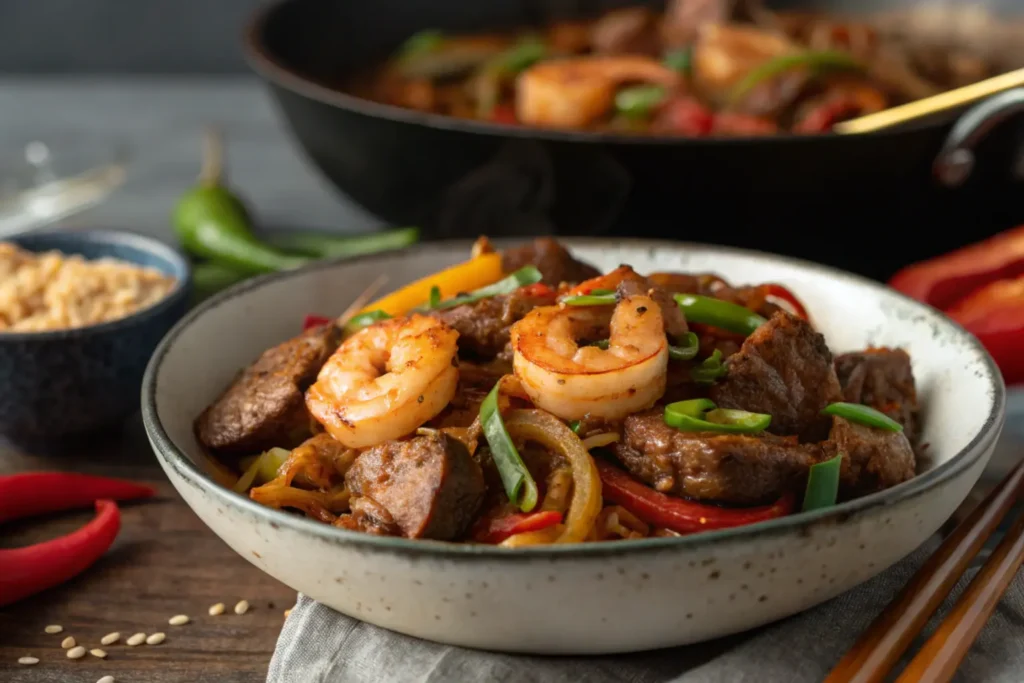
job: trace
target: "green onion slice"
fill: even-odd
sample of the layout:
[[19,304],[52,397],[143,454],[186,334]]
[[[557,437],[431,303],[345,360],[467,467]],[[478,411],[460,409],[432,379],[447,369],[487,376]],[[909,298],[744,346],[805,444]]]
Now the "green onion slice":
[[377,322],[391,318],[391,316],[382,310],[371,310],[354,316],[346,323],[343,329],[345,334],[352,334]]
[[666,424],[681,431],[694,432],[711,432],[752,434],[764,431],[771,424],[771,415],[730,409],[719,409],[711,399],[694,399],[669,404],[664,409],[664,419]]
[[509,500],[524,512],[532,512],[538,501],[538,490],[535,482],[522,460],[506,428],[498,407],[498,394],[501,383],[500,379],[481,404],[480,416],[483,432],[491,451],[493,460],[500,476]]
[[766,322],[765,318],[740,305],[714,298],[693,294],[677,294],[673,296],[677,304],[683,311],[688,321],[708,325],[746,336],[754,332],[758,327]]
[[544,277],[535,266],[530,265],[517,270],[501,280],[492,284],[452,298],[429,306],[434,310],[445,310],[500,295],[510,294],[521,288],[541,281]]
[[717,380],[727,375],[727,367],[721,360],[722,355],[720,350],[715,349],[711,356],[704,360],[698,366],[691,369],[690,374],[693,381],[700,384],[712,384]]
[[669,355],[672,360],[690,360],[696,357],[697,353],[699,352],[700,344],[698,336],[692,332],[688,332],[683,338],[683,343],[679,345],[669,345]]
[[831,459],[811,466],[805,492],[802,509],[804,512],[833,506],[837,503],[839,482],[843,454],[841,452]]
[[645,85],[625,88],[616,93],[615,102],[616,111],[630,119],[641,119],[648,118],[659,105],[665,100],[667,93],[666,88],[655,85]]
[[865,66],[848,52],[833,50],[811,51],[793,54],[784,54],[764,62],[749,72],[732,90],[729,97],[731,103],[736,103],[761,83],[794,69],[807,68],[816,73],[821,71],[838,69],[845,70],[862,70]]
[[829,405],[821,412],[825,414],[842,417],[853,422],[876,428],[894,432],[903,432],[903,425],[879,411],[866,405],[842,402],[837,402]]
[[692,50],[688,48],[671,51],[665,54],[663,60],[664,65],[671,69],[680,73],[687,74],[691,71],[692,63]]
[[429,306],[432,310],[438,308],[441,302],[441,297],[440,288],[437,286],[432,286],[430,291],[429,298]]

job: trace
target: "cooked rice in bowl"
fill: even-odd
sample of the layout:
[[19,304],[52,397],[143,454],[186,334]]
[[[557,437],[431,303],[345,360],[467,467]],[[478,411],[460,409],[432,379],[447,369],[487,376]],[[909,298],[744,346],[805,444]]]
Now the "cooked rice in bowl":
[[64,254],[58,251],[30,252],[10,243],[0,242],[0,332],[36,332],[83,327],[120,319],[153,305],[168,295],[178,280],[157,270],[110,258],[87,260],[81,256]]

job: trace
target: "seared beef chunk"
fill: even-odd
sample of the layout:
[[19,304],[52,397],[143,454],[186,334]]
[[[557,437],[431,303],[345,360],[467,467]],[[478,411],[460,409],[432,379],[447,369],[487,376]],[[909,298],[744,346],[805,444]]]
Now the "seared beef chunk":
[[441,433],[398,441],[389,441],[366,451],[359,456],[346,476],[346,482],[353,496],[352,510],[372,509],[374,518],[387,520],[371,502],[358,502],[359,498],[368,498],[385,510],[404,537],[443,540],[454,540],[463,534],[479,510],[485,491],[481,469],[461,442]]
[[671,293],[629,269],[629,273],[620,283],[615,290],[619,298],[637,295],[649,296],[658,304],[663,316],[665,332],[671,340],[677,340],[688,332],[688,326],[684,315],[672,297]]
[[591,43],[595,52],[601,54],[639,54],[653,56],[660,54],[661,48],[657,16],[651,9],[643,7],[629,7],[609,12],[594,22],[591,28]]
[[833,358],[822,336],[813,330],[809,323],[795,316],[780,311],[747,338],[740,350],[727,361],[728,375],[710,389],[710,397],[720,407],[772,414],[772,420],[769,432],[782,435],[797,435],[804,443],[824,440],[831,426],[830,418],[820,414],[827,404],[841,400],[841,390],[833,364]]
[[662,492],[704,500],[743,505],[771,502],[786,492],[797,490],[803,486],[810,466],[820,459],[820,449],[815,445],[798,445],[794,439],[766,435],[754,436],[683,432],[666,425],[660,408],[626,417],[623,439],[614,446],[617,457],[632,474]]
[[842,388],[844,401],[864,404],[882,412],[903,425],[907,439],[913,444],[916,438],[918,402],[916,388],[909,355],[901,349],[874,348],[861,352],[849,353],[838,356],[835,363],[838,377]]
[[204,446],[222,455],[252,455],[273,447],[291,448],[310,434],[310,418],[306,409],[303,392],[314,381],[322,366],[337,347],[338,341],[337,329],[330,325],[311,329],[299,336],[265,351],[255,363],[245,370],[221,396],[199,416],[196,422],[197,437]]
[[543,276],[542,282],[551,286],[556,286],[563,282],[578,283],[602,274],[597,269],[590,265],[577,260],[558,242],[551,238],[538,238],[531,244],[505,250],[502,257],[503,269],[508,273],[528,265],[535,265]]
[[478,359],[492,359],[499,355],[509,343],[511,325],[521,319],[535,307],[555,303],[554,295],[547,296],[530,294],[520,290],[508,295],[501,295],[481,300],[475,303],[435,312],[436,316],[459,332],[458,346],[460,353],[466,353]]
[[916,463],[912,448],[904,433],[874,428],[852,422],[840,417],[835,417],[828,441],[824,445],[827,459],[833,457],[838,453],[844,454],[840,476],[840,499],[846,499],[860,496],[891,487],[910,479],[915,475]]

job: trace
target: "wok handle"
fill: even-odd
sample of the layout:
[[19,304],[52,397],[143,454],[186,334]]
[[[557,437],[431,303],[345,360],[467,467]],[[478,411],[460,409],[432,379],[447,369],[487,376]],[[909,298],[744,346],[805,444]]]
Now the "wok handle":
[[1024,111],[1024,88],[1015,88],[993,96],[974,106],[959,118],[948,135],[933,164],[933,172],[940,183],[948,187],[958,187],[968,179],[975,165],[975,157],[974,148],[994,129],[1013,116]]

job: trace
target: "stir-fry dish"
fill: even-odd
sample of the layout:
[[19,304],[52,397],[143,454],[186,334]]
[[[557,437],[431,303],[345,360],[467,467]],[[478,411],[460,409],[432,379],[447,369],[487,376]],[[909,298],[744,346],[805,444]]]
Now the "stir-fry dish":
[[976,51],[926,44],[899,32],[883,31],[868,22],[803,12],[771,12],[756,1],[706,0],[669,0],[663,13],[642,6],[618,9],[592,20],[563,22],[538,28],[486,35],[449,35],[428,29],[410,37],[387,62],[344,86],[356,95],[384,103],[457,117],[559,129],[612,130],[626,133],[690,136],[768,135],[783,132],[810,134],[830,131],[834,124],[990,77],[1004,68]]
[[915,476],[918,402],[910,357],[901,349],[873,348],[834,357],[796,296],[779,284],[731,285],[715,275],[666,272],[639,274],[626,264],[604,275],[549,238],[498,253],[482,237],[470,260],[395,291],[346,321],[307,316],[303,333],[264,352],[196,421],[196,435],[209,452],[240,474],[234,489],[266,506],[295,511],[336,527],[382,535],[515,546],[678,535],[739,526],[819,508],[896,485]]

